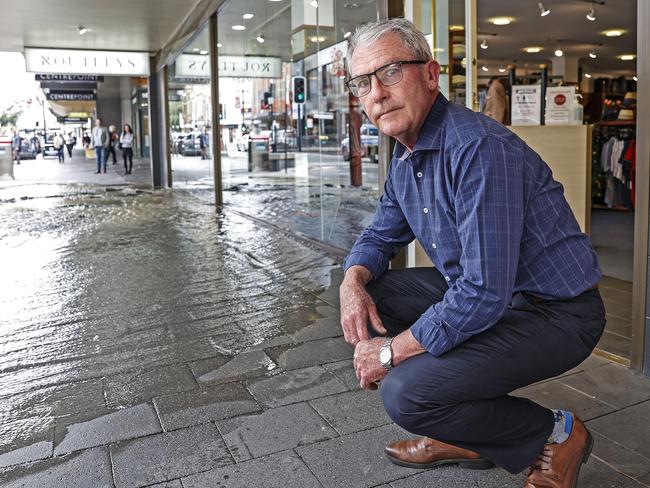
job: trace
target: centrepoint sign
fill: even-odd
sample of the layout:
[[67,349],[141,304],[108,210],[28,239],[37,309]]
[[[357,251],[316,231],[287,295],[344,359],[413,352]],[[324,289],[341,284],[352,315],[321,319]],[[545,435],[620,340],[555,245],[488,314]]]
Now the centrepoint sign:
[[149,54],[144,52],[96,51],[26,48],[25,53],[26,67],[29,72],[52,74],[84,74],[107,75],[149,76]]
[[[281,58],[271,57],[249,56],[218,56],[218,66],[219,76],[224,77],[251,78],[280,78],[282,75],[282,63]],[[181,54],[176,60],[176,76],[187,77],[210,77],[210,59],[208,55],[203,55]]]

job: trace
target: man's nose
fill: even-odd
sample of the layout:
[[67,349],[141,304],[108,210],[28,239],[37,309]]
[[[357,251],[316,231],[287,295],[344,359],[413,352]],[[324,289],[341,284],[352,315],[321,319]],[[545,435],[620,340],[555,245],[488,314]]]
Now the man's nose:
[[382,84],[376,75],[370,77],[371,86],[371,90],[368,96],[374,101],[380,101],[386,98],[388,91],[386,87]]

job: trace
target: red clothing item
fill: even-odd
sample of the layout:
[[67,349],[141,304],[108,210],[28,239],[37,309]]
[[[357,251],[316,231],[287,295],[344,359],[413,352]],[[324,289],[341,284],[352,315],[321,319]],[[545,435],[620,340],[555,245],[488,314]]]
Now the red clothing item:
[[623,160],[630,163],[630,201],[633,209],[635,205],[635,182],[636,160],[636,142],[633,138],[630,142],[623,156]]

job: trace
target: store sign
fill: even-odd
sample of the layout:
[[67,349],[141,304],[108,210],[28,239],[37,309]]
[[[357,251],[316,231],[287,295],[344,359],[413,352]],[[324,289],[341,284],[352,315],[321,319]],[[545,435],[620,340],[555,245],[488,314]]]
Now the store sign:
[[93,101],[97,99],[96,92],[77,92],[65,91],[51,90],[46,93],[46,99],[52,101]]
[[35,80],[38,81],[66,82],[104,82],[104,76],[93,75],[55,74],[35,73]]
[[[282,63],[281,58],[271,57],[245,56],[218,56],[218,68],[220,77],[255,78],[280,78],[282,75]],[[210,78],[210,59],[208,55],[201,55],[181,54],[176,60],[176,70],[175,75],[179,77],[197,77]]]
[[511,125],[541,125],[541,86],[537,85],[514,85],[512,88],[512,110]]
[[25,48],[26,71],[47,74],[82,74],[144,76],[149,75],[149,54],[144,52],[94,51],[30,48]]
[[575,107],[574,103],[576,90],[574,86],[565,86],[563,87],[548,87],[546,93],[546,101],[545,124],[550,125],[558,125],[569,124],[574,122]]

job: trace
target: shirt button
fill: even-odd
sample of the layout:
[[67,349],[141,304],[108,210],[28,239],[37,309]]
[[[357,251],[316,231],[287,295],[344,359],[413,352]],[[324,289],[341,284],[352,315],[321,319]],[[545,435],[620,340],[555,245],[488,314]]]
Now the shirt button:
[[434,249],[438,248],[437,247],[435,243],[432,243],[432,248]]
[[424,213],[427,214],[428,214],[429,211],[428,208],[425,207],[423,210]]
[[450,281],[450,277],[449,276],[445,276],[445,279],[448,283]]
[[417,177],[420,178],[424,175],[423,174],[422,172],[417,172]]

